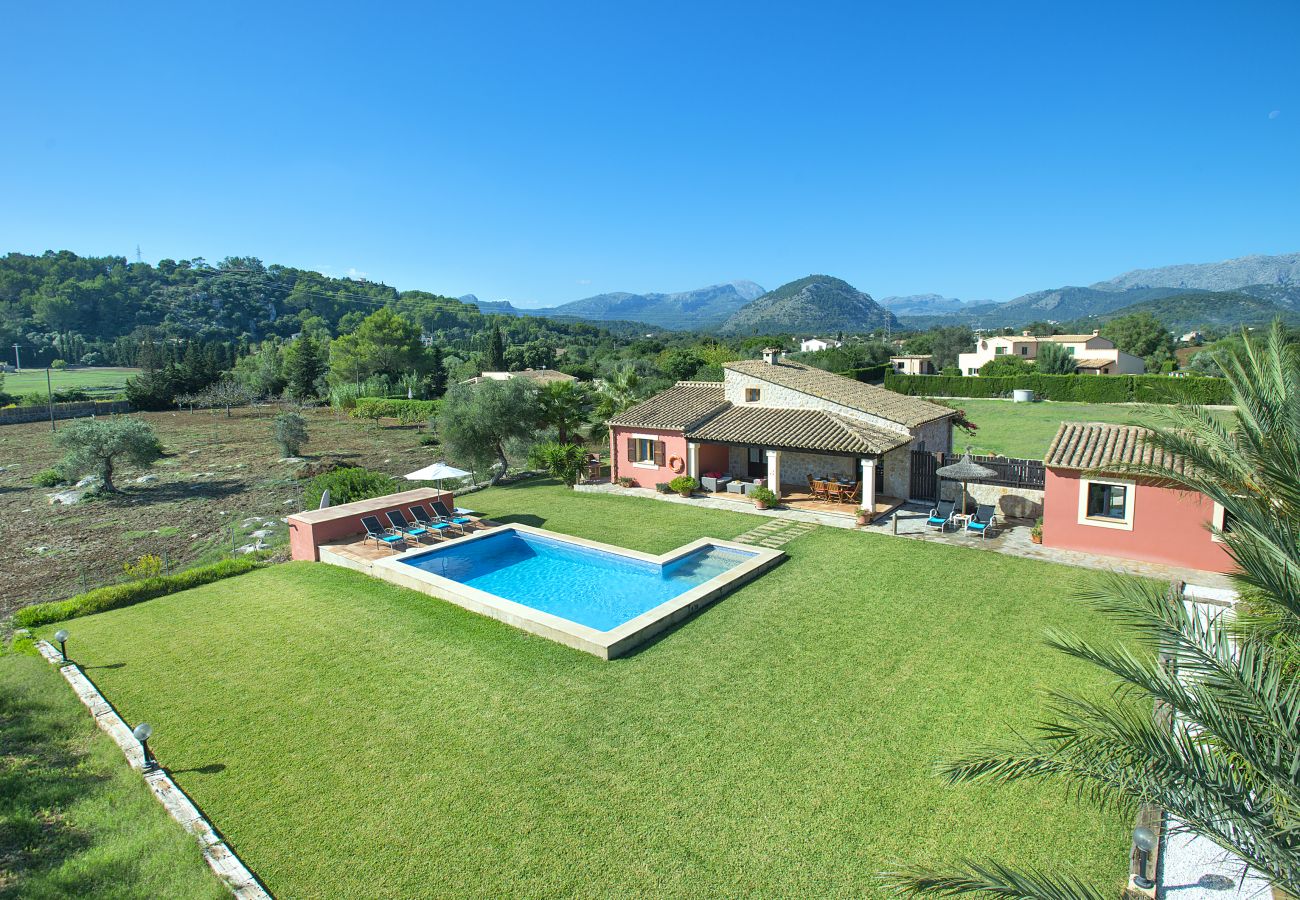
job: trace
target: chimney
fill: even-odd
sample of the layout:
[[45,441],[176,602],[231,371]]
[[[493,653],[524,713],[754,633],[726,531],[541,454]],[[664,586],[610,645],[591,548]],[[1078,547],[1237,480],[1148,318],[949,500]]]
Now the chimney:
[[782,353],[781,349],[772,347],[762,349],[762,353],[764,362],[769,365],[774,365],[778,364]]
[[1099,329],[1095,329],[1092,333],[1093,336],[1099,336]]
[[1032,336],[1032,332],[1027,329],[1022,331],[1022,336],[1027,337],[1028,337]]

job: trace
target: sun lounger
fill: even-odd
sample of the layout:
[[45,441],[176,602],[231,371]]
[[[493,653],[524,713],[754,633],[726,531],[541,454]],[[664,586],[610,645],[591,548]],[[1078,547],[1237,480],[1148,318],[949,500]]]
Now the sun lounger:
[[418,541],[423,537],[431,534],[430,530],[421,525],[409,522],[400,510],[393,510],[386,513],[394,529],[401,533],[414,538]]
[[996,526],[996,515],[992,506],[978,506],[976,512],[966,523],[966,530],[980,535],[981,539],[987,538]]
[[363,543],[367,540],[374,540],[377,545],[386,546],[395,550],[397,545],[406,543],[404,535],[395,529],[383,526],[377,516],[362,516],[361,523],[367,534],[363,539]]
[[942,502],[938,503],[935,508],[931,509],[926,523],[926,527],[931,528],[936,528],[941,532],[945,531],[952,518],[956,501],[945,504]]
[[433,533],[445,538],[450,538],[449,533],[454,527],[451,523],[438,520],[431,516],[428,510],[419,505],[409,507],[409,510],[418,523]]
[[466,532],[466,526],[473,527],[477,520],[469,517],[455,515],[442,503],[438,501],[433,501],[429,505],[438,520],[449,524],[460,529],[462,532]]

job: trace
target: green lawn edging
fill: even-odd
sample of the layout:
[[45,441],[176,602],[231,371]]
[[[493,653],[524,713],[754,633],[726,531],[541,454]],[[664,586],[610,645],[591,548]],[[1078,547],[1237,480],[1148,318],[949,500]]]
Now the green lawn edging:
[[190,569],[171,575],[158,576],[99,588],[64,600],[35,604],[19,610],[14,617],[16,626],[30,628],[120,608],[252,571],[267,564],[266,560],[253,554]]

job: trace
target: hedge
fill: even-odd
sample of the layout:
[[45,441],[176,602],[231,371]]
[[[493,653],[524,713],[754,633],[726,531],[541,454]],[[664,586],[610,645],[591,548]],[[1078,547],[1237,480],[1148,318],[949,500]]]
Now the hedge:
[[868,384],[882,384],[887,374],[893,371],[892,365],[887,364],[874,365],[835,373]]
[[358,397],[351,415],[358,418],[377,420],[381,418],[395,418],[403,425],[420,424],[435,418],[441,401],[367,397]]
[[30,628],[120,608],[249,572],[267,564],[263,559],[249,555],[222,560],[213,564],[197,567],[174,574],[154,577],[98,588],[65,600],[35,604],[21,609],[15,614],[14,621],[18,626]]
[[1179,378],[1157,375],[1054,375],[1030,374],[1002,377],[983,377],[928,375],[903,375],[891,373],[885,376],[884,387],[899,393],[915,396],[991,398],[1008,397],[1015,389],[1031,389],[1039,399],[1093,403],[1139,402],[1171,404],[1181,402],[1208,404],[1231,404],[1231,391],[1223,379],[1194,376]]

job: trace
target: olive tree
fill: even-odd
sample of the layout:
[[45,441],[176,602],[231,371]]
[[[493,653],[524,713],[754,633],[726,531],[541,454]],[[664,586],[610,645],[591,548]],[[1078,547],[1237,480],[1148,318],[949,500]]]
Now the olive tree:
[[117,492],[113,480],[115,469],[124,462],[145,467],[162,456],[162,447],[152,427],[140,419],[124,417],[111,419],[85,419],[77,421],[57,433],[54,438],[56,445],[66,452],[60,467],[68,477],[75,478],[91,475],[98,477],[102,483],[100,489],[104,492]]

